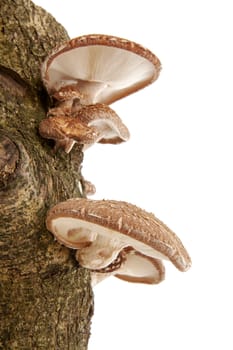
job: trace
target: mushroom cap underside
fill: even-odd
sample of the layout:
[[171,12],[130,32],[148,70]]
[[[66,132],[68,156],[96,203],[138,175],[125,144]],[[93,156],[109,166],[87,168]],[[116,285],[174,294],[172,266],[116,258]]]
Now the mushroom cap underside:
[[164,280],[165,276],[165,269],[163,264],[161,260],[152,258],[144,255],[135,251],[134,250],[133,254],[129,254],[125,262],[122,266],[116,273],[114,276],[125,281],[136,283],[157,284]]
[[99,272],[99,270],[91,271],[91,277],[93,286],[110,276],[113,276],[125,281],[133,283],[157,284],[163,281],[165,277],[165,269],[162,260],[152,258],[135,251],[131,251],[126,257],[124,262],[119,269],[117,269],[114,271],[108,272],[108,270]]
[[48,91],[51,95],[58,91],[61,87],[77,83],[77,87],[82,94],[88,96],[88,100],[87,104],[100,102],[101,103],[110,104],[142,88],[156,80],[159,75],[161,67],[160,61],[152,52],[140,45],[131,41],[113,36],[103,35],[86,35],[71,40],[65,44],[53,50],[44,62],[42,66],[42,78]]
[[90,254],[90,250],[96,246],[96,256],[92,256],[92,260],[91,265],[85,267],[92,268],[101,268],[106,254],[107,258],[105,266],[116,258],[120,251],[126,247],[130,247],[142,254],[155,259],[169,259],[180,271],[186,271],[191,265],[191,260],[187,252],[179,238],[163,223],[152,214],[145,211],[131,204],[122,201],[106,200],[74,199],[60,203],[49,210],[46,221],[47,229],[53,233],[59,242],[71,248],[78,249],[82,248],[81,257],[86,264]]
[[84,106],[76,112],[74,114],[74,118],[78,121],[95,129],[98,135],[96,142],[102,143],[117,144],[128,140],[130,136],[129,130],[128,129],[114,110],[107,105],[98,103]]

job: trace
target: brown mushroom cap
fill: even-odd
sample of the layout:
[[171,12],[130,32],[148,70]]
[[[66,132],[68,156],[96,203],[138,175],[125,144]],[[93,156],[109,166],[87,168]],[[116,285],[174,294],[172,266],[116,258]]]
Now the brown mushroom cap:
[[[130,134],[127,128],[119,117],[108,105],[100,104],[91,105],[83,106],[71,115],[73,117],[64,114],[52,116],[42,120],[39,126],[39,132],[42,137],[55,140],[56,144],[56,149],[59,147],[63,147],[68,154],[70,152],[75,142],[85,145],[84,149],[97,142],[101,143],[118,144],[126,141],[130,138]],[[60,107],[52,109],[57,113],[60,113]]]
[[96,103],[98,104],[84,106],[74,113],[74,117],[78,119],[81,123],[86,125],[95,129],[98,136],[95,142],[103,143],[116,144],[129,140],[130,134],[128,128],[124,125],[122,121],[115,111],[111,109],[108,105],[102,104]]
[[[122,201],[106,200],[74,199],[58,204],[49,210],[46,221],[47,229],[53,233],[59,242],[71,248],[77,249],[81,248],[77,253],[77,257],[80,265],[95,271],[106,268],[112,264],[118,256],[125,248],[130,247],[130,250],[138,252],[142,256],[146,256],[150,264],[150,258],[155,259],[169,259],[180,271],[186,271],[191,265],[191,260],[179,238],[164,224],[153,215],[131,204]],[[123,278],[128,275],[126,270],[124,273],[124,264],[122,264],[122,270],[116,271],[115,274],[119,273],[118,277]],[[134,261],[138,254],[134,254]]]
[[94,128],[90,126],[90,127],[79,122],[72,117],[64,116],[57,116],[53,117],[46,118],[41,121],[39,125],[39,132],[41,136],[47,139],[51,139],[55,140],[56,146],[55,144],[55,149],[60,148],[58,147],[63,147],[68,154],[76,142],[82,144],[90,144],[94,143],[98,136],[98,134]]
[[103,35],[85,35],[71,40],[65,44],[53,50],[44,62],[41,69],[43,81],[50,95],[52,95],[61,88],[65,86],[77,84],[78,91],[88,98],[85,104],[100,103],[110,104],[146,86],[156,80],[159,74],[161,67],[160,61],[152,52],[138,44],[131,41],[113,36]]

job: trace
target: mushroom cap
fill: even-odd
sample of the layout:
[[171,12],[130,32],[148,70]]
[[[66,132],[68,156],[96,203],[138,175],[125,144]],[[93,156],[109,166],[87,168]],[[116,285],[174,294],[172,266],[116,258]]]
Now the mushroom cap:
[[78,260],[81,265],[92,270],[103,269],[112,263],[123,249],[130,247],[141,254],[154,259],[169,259],[180,271],[186,271],[191,265],[191,260],[187,252],[179,238],[163,223],[152,214],[145,211],[127,202],[111,200],[93,200],[80,198],[65,201],[58,204],[48,211],[46,222],[47,229],[53,233],[59,242],[71,248],[79,249],[81,244],[81,249],[77,253]]
[[39,125],[39,132],[42,137],[55,140],[57,147],[61,146],[64,147],[66,152],[69,153],[72,148],[74,143],[77,142],[81,144],[90,144],[94,143],[98,135],[96,131],[93,127],[85,125],[81,123],[77,123],[77,121],[75,118],[62,115],[61,116],[51,117],[46,118],[41,121]]
[[[126,255],[125,260],[121,266],[117,269],[109,271],[109,267],[101,271],[99,270],[91,270],[92,287],[103,280],[112,275],[122,280],[133,283],[157,284],[163,281],[165,277],[165,269],[162,261],[158,259],[151,258],[131,249],[130,253]],[[112,264],[115,265],[114,261]]]
[[108,105],[98,103],[96,104],[84,106],[74,113],[74,117],[78,119],[81,123],[86,125],[95,129],[98,136],[96,142],[102,143],[117,144],[128,140],[130,136],[129,131],[115,111],[111,109]]
[[127,258],[125,262],[122,266],[116,273],[114,276],[118,278],[128,282],[139,283],[153,284],[157,284],[164,280],[165,276],[165,269],[163,264],[161,260],[152,258],[148,256],[142,254],[134,250]]
[[61,88],[68,85],[76,84],[80,93],[87,97],[86,104],[97,103],[101,103],[110,104],[146,86],[156,80],[159,75],[161,67],[160,61],[151,51],[136,43],[128,40],[113,36],[92,34],[78,37],[69,41],[61,46],[54,49],[48,56],[44,62],[41,69],[42,78],[49,94],[52,95]]
[[130,135],[129,131],[120,118],[108,105],[100,104],[95,104],[93,105],[82,106],[70,116],[63,113],[60,107],[54,108],[49,111],[49,113],[55,113],[50,117],[46,118],[41,121],[39,127],[39,132],[41,136],[48,139],[52,139],[56,141],[56,148],[60,146],[64,147],[66,152],[70,152],[75,142],[85,145],[84,149],[97,142],[101,143],[118,144],[126,141],[129,139]]

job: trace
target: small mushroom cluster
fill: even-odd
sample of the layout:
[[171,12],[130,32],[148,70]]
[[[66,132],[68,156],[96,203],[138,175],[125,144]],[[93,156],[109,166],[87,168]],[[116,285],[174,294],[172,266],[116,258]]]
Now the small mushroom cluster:
[[68,154],[76,142],[84,145],[84,149],[97,142],[104,143],[117,144],[128,140],[130,135],[128,130],[120,118],[108,105],[144,87],[157,79],[160,69],[160,62],[154,54],[140,45],[125,39],[106,35],[86,35],[71,40],[65,44],[53,50],[44,62],[41,69],[42,79],[49,94],[53,99],[55,106],[48,111],[47,118],[40,122],[39,131],[42,137],[55,140],[55,150],[61,146]]
[[[39,131],[41,136],[55,141],[55,150],[61,146],[68,154],[76,142],[82,144],[85,149],[96,142],[116,144],[128,140],[129,136],[129,131],[120,118],[108,105],[148,85],[157,79],[161,67],[159,59],[151,52],[140,45],[125,39],[104,35],[86,35],[72,40],[52,52],[42,65],[42,78],[49,94],[55,102],[54,108],[49,109],[47,117],[40,122]],[[85,198],[76,198],[57,204],[48,211],[46,222],[47,229],[53,233],[58,242],[70,248],[77,250],[76,257],[80,265],[90,270],[93,285],[111,275],[126,281],[151,284],[160,283],[164,278],[165,271],[162,260],[169,260],[181,271],[186,271],[191,265],[191,260],[180,239],[163,223],[153,215],[129,203],[111,200],[92,200]]]
[[76,257],[81,266],[88,268],[91,272],[93,285],[107,277],[113,275],[125,281],[152,284],[160,283],[164,278],[165,271],[162,259],[170,260],[180,271],[185,271],[190,267],[191,263],[190,257],[178,237],[163,223],[152,214],[145,211],[127,202],[110,200],[93,200],[81,198],[71,199],[56,205],[48,211],[46,222],[47,229],[52,232],[58,241],[62,244],[70,248],[77,249]]

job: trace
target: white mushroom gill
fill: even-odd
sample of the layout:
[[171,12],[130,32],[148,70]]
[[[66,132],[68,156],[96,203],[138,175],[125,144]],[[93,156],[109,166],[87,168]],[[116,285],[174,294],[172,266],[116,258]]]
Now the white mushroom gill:
[[132,254],[127,255],[127,260],[116,273],[121,275],[128,275],[134,277],[138,277],[150,276],[150,275],[154,277],[155,272],[155,268],[151,261],[147,259],[143,256]]
[[[113,272],[117,277],[133,282],[152,283],[159,283],[164,277],[164,268],[161,260],[169,260],[181,271],[187,271],[191,265],[191,258],[179,238],[161,221],[152,214],[132,204],[123,201],[107,200],[93,200],[81,198],[75,198],[59,203],[49,210],[46,220],[46,226],[55,236],[59,242],[71,248],[78,250],[76,256],[82,266],[89,268],[92,272],[105,273]],[[140,260],[142,265],[149,267],[149,276],[145,275],[143,280],[139,277],[143,270],[140,270],[140,263],[136,263],[133,276],[126,273],[133,268],[133,261],[138,262],[137,258]],[[155,271],[153,280],[151,274],[153,265]],[[122,272],[114,272],[119,270],[123,268]],[[128,265],[126,260],[130,257]],[[131,255],[135,256],[133,259]]]
[[[153,75],[154,69],[154,65],[149,61],[141,56],[123,49],[111,47],[107,47],[103,45],[92,45],[94,46],[80,47],[70,50],[59,55],[56,58],[51,64],[50,69],[50,75],[55,72],[58,79],[61,81],[63,76],[70,77],[70,80],[79,79],[100,82],[108,82],[111,86],[115,86],[118,88],[125,88],[129,84],[141,80],[145,81]],[[125,74],[125,70],[127,70],[127,74]]]
[[[97,142],[103,138],[105,139],[109,139],[113,138],[117,136],[123,138],[124,134],[123,137],[120,132],[119,128],[113,121],[105,119],[99,119],[95,120],[94,120],[89,123],[88,126],[91,126],[97,129],[98,131],[98,137],[96,141]],[[127,137],[124,138],[127,140]]]
[[110,276],[114,276],[118,278],[129,282],[138,283],[155,284],[159,283],[164,280],[165,274],[165,269],[161,260],[151,258],[143,255],[137,252],[130,248],[128,252],[126,248],[120,267],[111,269],[110,271],[107,269],[103,271],[99,270],[92,270],[91,273],[92,285],[95,285],[104,279]]
[[[116,90],[126,89],[130,86],[145,82],[150,81],[155,69],[153,64],[145,58],[130,51],[115,47],[109,47],[102,45],[95,45],[91,46],[74,48],[59,55],[52,61],[49,69],[47,81],[48,88],[49,90],[56,85],[57,82],[65,81],[80,82],[80,87],[82,87],[82,81],[86,81],[87,86],[83,85],[84,90],[88,89],[88,93],[90,94],[90,90],[95,86],[94,90],[92,92],[92,103],[100,102],[105,94],[111,94]],[[104,90],[110,90],[108,92]]]
[[162,259],[168,259],[167,257],[148,245],[121,233],[99,225],[75,218],[69,217],[61,217],[52,219],[51,227],[58,241],[69,247],[76,249],[79,247],[79,240],[89,243],[88,247],[82,249],[77,253],[80,264],[85,267],[93,269],[97,269],[105,267],[112,262],[123,248],[129,246],[147,256]]
[[77,251],[76,256],[77,260],[79,261],[80,265],[87,268],[96,270],[104,268],[108,266],[116,259],[119,254],[121,250],[128,246],[126,242],[120,242],[117,237],[113,237],[110,239],[105,235],[98,235],[95,240],[91,245],[86,248],[81,249]]
[[75,219],[67,217],[62,217],[64,218],[58,218],[52,222],[52,227],[54,231],[54,233],[58,241],[63,244],[70,248],[72,248],[77,249],[89,244],[95,240],[97,236],[97,234],[93,232],[87,227],[89,225],[78,226],[74,224],[77,223],[77,219]]

